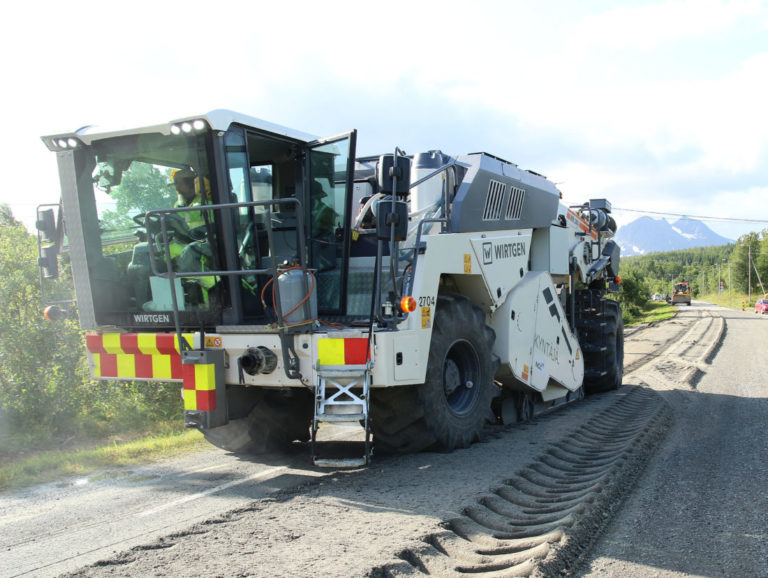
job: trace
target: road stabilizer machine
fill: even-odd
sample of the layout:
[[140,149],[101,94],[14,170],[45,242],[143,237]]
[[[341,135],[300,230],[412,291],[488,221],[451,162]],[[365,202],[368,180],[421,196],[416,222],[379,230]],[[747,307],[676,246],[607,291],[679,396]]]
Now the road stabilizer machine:
[[[463,448],[482,438],[489,425],[525,421],[540,411],[622,385],[623,329],[620,305],[605,294],[618,291],[620,254],[609,202],[601,199],[566,207],[555,184],[540,175],[485,152],[453,156],[434,150],[409,156],[398,149],[376,157],[355,158],[356,131],[322,139],[224,109],[206,114],[128,130],[83,129],[42,138],[57,155],[62,203],[38,207],[39,262],[44,285],[60,283],[60,262],[66,259],[93,377],[105,379],[175,381],[181,385],[186,426],[199,429],[211,443],[231,451],[266,451],[297,440],[310,443],[314,464],[337,467],[367,465],[374,451],[392,453]],[[358,446],[351,455],[325,432],[355,433]],[[61,301],[48,314],[67,312]],[[326,424],[354,425],[357,431]]]
[[687,304],[689,307],[691,304],[691,290],[689,282],[679,282],[674,285],[673,294],[670,300],[671,304]]

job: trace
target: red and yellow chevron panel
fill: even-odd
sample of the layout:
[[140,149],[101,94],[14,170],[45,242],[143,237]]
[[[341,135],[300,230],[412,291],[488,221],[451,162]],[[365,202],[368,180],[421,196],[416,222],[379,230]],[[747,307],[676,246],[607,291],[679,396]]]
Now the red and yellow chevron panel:
[[334,366],[343,365],[365,365],[368,359],[368,338],[324,338],[318,340],[318,351],[317,364]]
[[195,410],[214,411],[216,407],[215,364],[185,364],[182,366],[183,382],[183,387],[182,392],[185,410]]
[[[182,367],[177,336],[173,333],[140,333],[87,333],[86,338],[86,347],[93,357],[93,377],[110,378],[174,380],[183,380]],[[184,334],[184,338],[192,345],[193,334]]]

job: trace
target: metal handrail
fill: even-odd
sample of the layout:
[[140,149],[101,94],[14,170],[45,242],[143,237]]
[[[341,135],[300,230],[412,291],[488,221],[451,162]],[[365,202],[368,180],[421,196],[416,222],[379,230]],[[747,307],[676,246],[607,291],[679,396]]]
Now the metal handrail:
[[[278,279],[280,274],[277,264],[273,262],[271,267],[257,269],[189,271],[175,271],[171,264],[169,231],[166,219],[168,215],[197,211],[226,211],[235,209],[261,207],[265,208],[265,227],[270,248],[273,249],[272,207],[282,205],[294,205],[296,218],[297,252],[298,264],[302,271],[307,271],[305,259],[306,243],[304,232],[304,216],[301,201],[295,198],[287,198],[211,205],[200,205],[151,210],[145,214],[145,226],[148,236],[148,247],[151,271],[157,277],[169,279],[175,326],[181,348],[191,349],[182,336],[179,317],[180,314],[175,282],[175,278],[234,276],[242,277],[250,275],[272,274],[277,319],[281,320],[283,316]],[[160,271],[156,264],[159,260],[152,241],[149,223],[151,218],[157,218],[159,222],[166,267],[166,271]],[[300,378],[293,359],[289,355],[288,351],[293,345],[288,343],[283,325],[278,323],[278,331],[283,347],[284,369],[288,378]],[[302,306],[307,317],[311,316],[310,303],[308,299]],[[306,275],[302,275],[305,293],[309,291]]]

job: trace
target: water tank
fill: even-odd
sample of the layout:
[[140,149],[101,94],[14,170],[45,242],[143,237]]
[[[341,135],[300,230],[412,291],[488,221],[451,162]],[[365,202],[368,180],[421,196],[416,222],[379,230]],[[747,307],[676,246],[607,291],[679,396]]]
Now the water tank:
[[[411,189],[410,205],[410,212],[414,213],[431,206],[442,198],[445,172],[441,172],[423,183]],[[423,153],[419,153],[414,155],[411,167],[411,183],[416,182],[448,163],[450,158],[437,149]]]
[[[301,269],[291,269],[280,274],[278,278],[280,301],[284,324],[297,324],[317,318],[317,288],[313,288],[313,278],[311,273],[306,273],[306,287],[303,281]],[[311,316],[307,318],[304,305],[297,307],[307,295],[307,291],[311,291],[309,298]]]

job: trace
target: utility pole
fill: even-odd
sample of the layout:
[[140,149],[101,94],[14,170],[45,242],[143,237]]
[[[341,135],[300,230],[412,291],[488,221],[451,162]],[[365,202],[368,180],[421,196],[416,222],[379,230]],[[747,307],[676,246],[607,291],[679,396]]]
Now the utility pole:
[[721,263],[718,263],[718,290],[717,288],[718,295],[722,293],[721,284],[722,284],[721,277]]
[[748,245],[748,303],[751,302],[751,245]]

